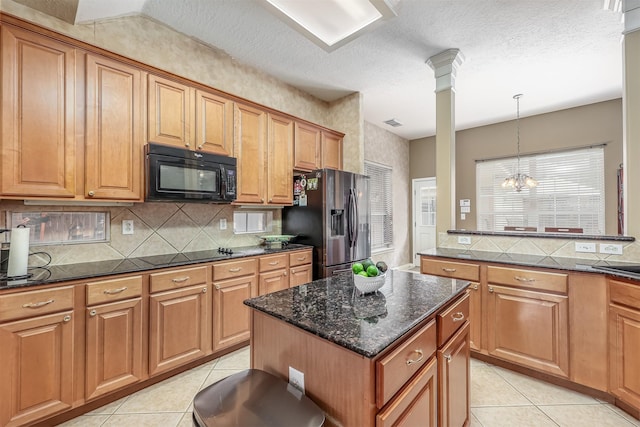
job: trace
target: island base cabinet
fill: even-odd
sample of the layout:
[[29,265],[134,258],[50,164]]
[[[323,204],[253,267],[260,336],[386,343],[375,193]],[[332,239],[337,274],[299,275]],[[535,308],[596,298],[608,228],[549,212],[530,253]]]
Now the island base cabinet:
[[568,296],[505,287],[488,284],[487,289],[487,347],[488,353],[493,356],[535,369],[562,377],[568,377],[569,370],[568,339]]
[[468,320],[445,345],[437,351],[438,369],[439,410],[438,415],[438,426],[445,427],[457,427],[468,426],[470,422],[470,327]]
[[142,302],[141,297],[87,308],[86,337],[86,399],[92,399],[131,384],[138,382],[142,379]]
[[435,427],[437,418],[437,360],[434,356],[421,370],[389,404],[376,417],[376,427],[409,427],[416,426]]
[[0,425],[7,427],[25,425],[71,408],[73,400],[73,347],[74,323],[71,311],[24,319],[0,325],[0,397]]
[[640,365],[637,358],[640,353],[640,310],[634,310],[612,304],[609,311],[610,321],[610,381],[611,393],[624,402],[640,410]]

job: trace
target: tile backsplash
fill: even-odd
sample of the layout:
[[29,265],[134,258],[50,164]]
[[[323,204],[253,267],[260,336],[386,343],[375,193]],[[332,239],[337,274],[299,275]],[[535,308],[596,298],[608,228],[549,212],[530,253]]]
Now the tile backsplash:
[[[1,201],[0,206],[0,227],[6,227],[6,211],[108,211],[110,215],[110,241],[100,243],[30,246],[30,252],[43,251],[52,256],[52,265],[71,264],[184,252],[215,249],[219,247],[234,247],[255,245],[260,243],[260,234],[233,234],[233,212],[241,208],[230,205],[204,204],[150,203],[136,203],[131,206],[103,207],[51,206],[25,206],[21,202]],[[273,213],[272,230],[265,234],[279,234],[281,230],[281,209],[270,209]],[[133,221],[134,234],[122,234],[122,220]],[[33,255],[30,259],[30,265],[40,265],[45,260]],[[219,230],[220,219],[226,219],[227,226],[226,230]]]

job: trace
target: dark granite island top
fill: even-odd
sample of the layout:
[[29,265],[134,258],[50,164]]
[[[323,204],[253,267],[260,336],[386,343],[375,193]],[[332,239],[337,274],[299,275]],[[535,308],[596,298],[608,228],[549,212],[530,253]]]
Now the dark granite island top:
[[378,292],[361,296],[354,296],[353,277],[349,274],[342,274],[330,278],[317,280],[307,284],[246,300],[245,305],[265,313],[366,357],[373,358],[419,324],[455,298],[463,294],[470,282],[396,270],[388,270],[385,284]]

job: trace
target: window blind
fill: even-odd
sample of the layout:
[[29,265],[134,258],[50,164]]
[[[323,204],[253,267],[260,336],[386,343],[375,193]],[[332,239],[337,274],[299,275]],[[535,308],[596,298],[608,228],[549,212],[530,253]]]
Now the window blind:
[[529,227],[536,227],[538,232],[544,232],[546,227],[582,228],[584,234],[601,235],[605,232],[604,146],[520,157],[520,172],[528,174],[538,181],[538,186],[531,189],[524,189],[520,192],[502,187],[502,183],[506,177],[515,173],[517,168],[517,157],[483,161],[476,164],[477,210],[477,229],[481,231],[503,231],[506,226]]
[[365,161],[365,174],[369,176],[371,224],[370,223],[371,237],[371,250],[387,248],[393,244],[392,197],[392,168],[382,165]]

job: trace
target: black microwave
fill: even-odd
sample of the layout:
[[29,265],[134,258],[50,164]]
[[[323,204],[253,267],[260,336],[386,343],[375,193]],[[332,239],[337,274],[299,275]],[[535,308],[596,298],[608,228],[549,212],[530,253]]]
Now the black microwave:
[[199,152],[152,143],[148,143],[146,149],[146,173],[147,183],[145,200],[150,201],[196,202],[213,203],[230,203],[236,199],[236,159],[232,157],[222,156],[209,153]]

